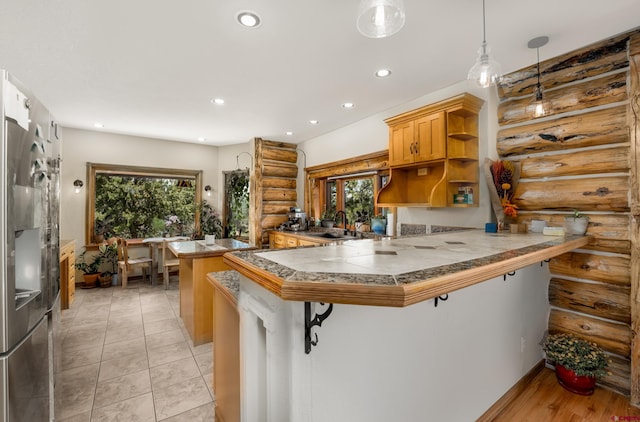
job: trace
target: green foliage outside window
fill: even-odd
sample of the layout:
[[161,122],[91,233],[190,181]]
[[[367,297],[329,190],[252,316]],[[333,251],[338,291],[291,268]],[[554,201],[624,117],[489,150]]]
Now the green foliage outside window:
[[370,216],[374,215],[374,181],[372,177],[368,178],[354,179],[345,181],[344,190],[345,211],[347,216],[347,221],[351,223],[357,221],[359,216],[366,215]]
[[248,236],[249,224],[249,192],[249,180],[250,176],[248,171],[236,171],[225,173],[226,213],[225,231],[227,237],[239,238]]
[[122,176],[106,174],[97,174],[95,180],[95,232],[102,235],[106,238],[117,236],[128,238],[142,238],[169,235],[192,235],[195,227],[194,221],[195,209],[195,188],[191,186],[177,186],[178,179],[159,178],[132,176]]

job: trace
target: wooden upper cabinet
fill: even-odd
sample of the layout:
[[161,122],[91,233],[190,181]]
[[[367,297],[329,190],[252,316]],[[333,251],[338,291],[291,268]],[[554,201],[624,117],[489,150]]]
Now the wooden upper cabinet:
[[477,207],[479,203],[478,160],[478,113],[485,101],[466,93],[442,101],[419,108],[385,120],[389,127],[389,157],[390,173],[389,182],[377,193],[376,206],[387,207],[397,206],[412,207]]
[[390,166],[400,166],[413,163],[414,159],[413,146],[415,142],[414,137],[414,123],[411,121],[388,127],[390,140],[389,147],[389,160]]
[[414,122],[416,134],[416,139],[414,148],[415,160],[416,163],[427,161],[442,159],[446,156],[446,150],[445,113],[440,111],[439,113],[431,114],[418,119]]
[[414,164],[428,161],[441,159],[446,156],[446,144],[445,119],[444,112],[439,112],[396,124],[389,127],[390,142],[389,145],[389,156],[390,166],[401,166]]

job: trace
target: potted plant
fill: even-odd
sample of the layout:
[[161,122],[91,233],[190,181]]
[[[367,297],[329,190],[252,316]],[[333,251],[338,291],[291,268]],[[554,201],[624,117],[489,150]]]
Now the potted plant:
[[[98,278],[101,287],[108,287],[113,284],[117,284],[117,262],[118,258],[117,245],[117,240],[114,238],[110,238],[106,243],[99,246],[99,254],[98,254],[101,263],[110,264],[110,271],[105,271],[101,272]],[[116,278],[116,283],[112,282],[114,278]]]
[[100,254],[95,255],[91,257],[86,256],[87,251],[85,250],[79,257],[76,262],[74,266],[85,274],[83,278],[84,282],[82,288],[95,288],[100,273],[99,269],[102,262]]
[[375,215],[371,220],[371,228],[374,233],[379,234],[385,234],[386,232],[386,217],[383,215]]
[[369,215],[367,210],[358,211],[356,213],[355,226],[355,230],[359,232],[366,232],[371,231]]
[[565,229],[568,235],[569,234],[583,235],[586,233],[589,221],[589,217],[584,215],[580,212],[578,210],[574,210],[572,215],[564,217]]
[[336,210],[332,209],[325,209],[321,216],[321,223],[322,227],[328,228],[332,228],[335,224],[336,212]]
[[607,357],[602,349],[595,343],[580,338],[571,334],[560,333],[549,335],[543,345],[547,360],[555,364],[557,379],[562,386],[569,391],[582,395],[590,395],[594,393],[596,379],[606,374],[605,368],[608,363]]

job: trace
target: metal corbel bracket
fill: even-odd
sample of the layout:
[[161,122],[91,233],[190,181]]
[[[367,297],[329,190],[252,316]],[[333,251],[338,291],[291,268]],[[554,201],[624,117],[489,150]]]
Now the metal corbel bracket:
[[[305,354],[310,354],[312,346],[316,346],[318,342],[318,337],[316,333],[314,333],[315,338],[313,341],[311,338],[311,331],[312,327],[316,326],[320,327],[323,321],[328,318],[331,313],[333,309],[333,304],[328,304],[328,308],[324,312],[320,314],[315,314],[312,318],[311,313],[311,302],[305,302]],[[320,305],[324,305],[324,303],[320,302]]]
[[437,307],[438,305],[438,300],[445,301],[449,299],[448,292],[447,294],[441,295],[434,298],[434,307]]
[[544,263],[549,263],[550,261],[550,259],[546,259],[540,262],[541,267],[542,267]]
[[509,276],[514,276],[516,273],[516,271],[512,271],[514,272],[509,272],[503,275],[503,281],[506,281],[508,275]]

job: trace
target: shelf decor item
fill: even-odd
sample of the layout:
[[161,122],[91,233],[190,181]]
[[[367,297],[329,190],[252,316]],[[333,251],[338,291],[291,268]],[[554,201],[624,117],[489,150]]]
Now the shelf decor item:
[[384,235],[386,232],[386,219],[385,217],[380,215],[381,216],[376,216],[372,218],[371,219],[371,228],[374,233]]
[[493,209],[499,224],[504,223],[509,220],[514,220],[517,215],[518,208],[514,201],[514,194],[520,177],[521,167],[521,163],[516,163],[505,160],[501,160],[493,161],[487,158],[484,164],[484,170]]
[[559,383],[567,390],[580,395],[593,395],[597,378],[606,374],[605,368],[608,363],[606,355],[602,349],[596,344],[573,335],[561,333],[549,335],[543,345],[547,360],[556,365],[556,375]]
[[582,214],[577,210],[574,210],[572,215],[564,217],[564,223],[567,234],[584,235],[587,230],[589,221],[589,217]]

